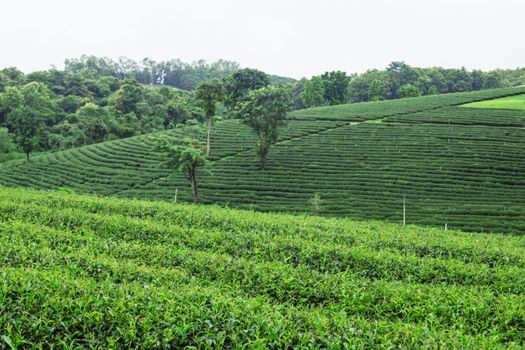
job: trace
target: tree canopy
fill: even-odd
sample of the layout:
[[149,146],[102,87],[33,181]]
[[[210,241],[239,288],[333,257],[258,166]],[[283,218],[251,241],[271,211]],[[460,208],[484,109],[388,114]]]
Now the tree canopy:
[[38,147],[43,140],[46,124],[54,117],[57,107],[56,103],[51,96],[51,91],[42,83],[33,82],[19,87],[8,87],[1,97],[0,102],[0,108],[4,111],[6,118],[6,123],[13,132],[15,136],[15,142],[26,155],[29,162],[30,160],[30,153]]
[[278,139],[278,126],[283,125],[286,114],[290,107],[292,102],[288,93],[285,89],[274,87],[267,87],[249,92],[246,99],[241,103],[236,115],[247,125],[252,128],[258,138],[257,149],[261,169],[266,168],[268,160],[268,155],[270,148]]
[[225,79],[225,91],[226,97],[225,104],[232,109],[247,96],[250,91],[256,90],[270,85],[270,81],[268,75],[260,70],[246,68],[237,71]]
[[213,116],[215,115],[216,109],[216,104],[224,99],[224,86],[220,81],[215,79],[215,80],[204,82],[200,84],[197,88],[195,93],[195,97],[200,104],[204,111],[204,115],[207,120],[208,125],[207,130],[207,135],[206,154],[209,155],[210,151],[210,143],[212,123]]
[[190,182],[193,194],[194,204],[198,204],[199,200],[198,195],[198,187],[197,172],[198,168],[206,165],[208,161],[205,153],[204,146],[196,137],[188,137],[178,141],[167,137],[161,137],[156,139],[157,145],[157,150],[163,152],[166,159],[164,163],[168,167],[176,170],[184,175],[186,179]]

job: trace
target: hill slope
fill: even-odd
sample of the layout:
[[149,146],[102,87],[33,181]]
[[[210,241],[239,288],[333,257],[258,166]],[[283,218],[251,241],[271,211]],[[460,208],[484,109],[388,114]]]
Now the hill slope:
[[10,342],[14,346],[45,348],[60,344],[82,348],[121,348],[180,347],[215,348],[245,346],[256,348],[401,348],[518,348],[525,345],[525,236],[467,233],[372,222],[355,222],[347,220],[270,214],[155,202],[134,201],[0,188],[0,348]]
[[[480,231],[525,232],[525,111],[497,109],[479,109],[458,107],[465,103],[524,93],[525,88],[518,88],[432,96],[383,102],[354,104],[297,111],[290,114],[288,125],[281,130],[279,143],[271,150],[268,171],[258,171],[254,148],[256,141],[249,129],[234,120],[218,121],[213,134],[211,175],[201,174],[201,201],[267,211],[308,212],[308,199],[318,192],[322,198],[322,214],[365,219],[384,219],[400,222],[402,217],[402,199],[406,196],[408,222]],[[189,184],[181,176],[159,166],[162,159],[153,150],[153,145],[146,135],[68,150],[36,158],[32,164],[15,161],[0,165],[0,184],[8,186],[28,186],[38,188],[68,187],[78,192],[152,199],[172,199],[177,188],[180,200],[190,200]],[[167,132],[177,138],[181,130]]]

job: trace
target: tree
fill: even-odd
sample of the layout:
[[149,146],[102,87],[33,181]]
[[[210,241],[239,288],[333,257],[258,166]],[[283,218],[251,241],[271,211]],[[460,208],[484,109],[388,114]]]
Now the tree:
[[429,89],[427,94],[430,95],[434,95],[439,94],[439,92],[436,86],[434,85],[432,85]]
[[25,152],[28,163],[30,161],[30,153],[35,150],[43,138],[46,125],[53,117],[58,106],[51,96],[51,91],[42,83],[33,82],[20,87],[8,87],[1,97],[0,102],[3,110],[7,111],[6,116],[6,121],[8,126],[15,136],[15,143]]
[[245,124],[252,128],[258,137],[257,151],[259,158],[261,169],[265,169],[267,165],[268,154],[271,146],[277,141],[278,135],[277,127],[284,123],[285,116],[291,105],[291,99],[287,91],[281,88],[273,87],[266,87],[249,93],[246,100],[240,104],[240,107],[237,112],[237,117],[243,120]]
[[215,79],[216,80],[206,81],[200,84],[197,88],[195,94],[196,99],[199,101],[204,111],[205,118],[207,119],[207,135],[206,154],[209,155],[210,151],[210,141],[212,124],[212,120],[216,110],[216,104],[224,99],[224,86],[220,81]]
[[190,119],[191,115],[190,111],[188,109],[184,103],[177,99],[173,99],[168,102],[166,106],[167,110],[166,118],[163,123],[164,128],[167,129],[172,128],[179,124],[183,123]]
[[173,139],[163,137],[157,139],[157,150],[164,153],[167,159],[165,163],[168,167],[175,169],[184,175],[191,185],[194,201],[194,205],[198,204],[198,192],[197,169],[207,164],[207,158],[204,152],[203,144],[195,138],[186,138],[178,143],[174,143]]
[[237,71],[225,79],[225,83],[224,85],[226,97],[225,102],[226,106],[233,110],[236,104],[245,98],[249,91],[257,90],[257,89],[268,86],[270,82],[269,78],[266,73],[255,69],[246,68]]
[[349,83],[351,78],[347,76],[345,72],[339,71],[325,72],[321,77],[323,81],[324,93],[324,99],[329,105],[333,105],[342,104],[347,102],[347,95]]
[[400,98],[399,91],[402,86],[406,84],[411,83],[416,81],[419,75],[417,71],[410,66],[404,62],[391,62],[386,69],[387,74],[389,75],[390,85],[390,91],[389,98],[395,99],[396,98]]
[[141,107],[144,103],[145,97],[145,88],[137,82],[133,81],[126,81],[109,99],[109,105],[113,107],[118,113],[123,115],[133,113],[140,119],[141,113]]
[[324,93],[324,86],[321,77],[313,77],[305,83],[304,91],[301,95],[301,98],[306,107],[314,107],[321,106],[325,104]]
[[399,88],[398,94],[400,98],[415,97],[421,96],[420,95],[420,93],[418,89],[413,85],[409,83],[404,85]]
[[383,82],[381,80],[375,79],[370,83],[369,88],[369,100],[372,101],[378,101],[383,98],[386,91],[385,90],[385,86]]
[[110,132],[111,126],[110,115],[106,108],[98,106],[92,103],[88,103],[76,112],[76,116],[79,122],[82,126],[82,130],[84,131],[87,143],[98,143],[106,140]]
[[6,128],[0,128],[0,154],[3,153],[9,153],[13,148],[12,135],[9,134],[9,130]]
[[1,70],[0,71],[0,92],[4,91],[7,86],[13,86],[22,83],[24,80],[24,74],[16,68],[12,67],[10,68],[5,68]]

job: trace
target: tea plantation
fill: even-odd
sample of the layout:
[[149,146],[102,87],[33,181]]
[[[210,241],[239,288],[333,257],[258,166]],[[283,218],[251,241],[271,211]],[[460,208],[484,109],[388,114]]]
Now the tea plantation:
[[525,109],[525,94],[521,95],[516,95],[490,100],[475,102],[464,105],[465,107],[480,108],[516,109]]
[[376,221],[356,222],[344,219],[270,214],[202,206],[104,198],[20,189],[0,188],[0,348],[225,348],[411,348],[518,349],[525,345],[525,236],[474,233],[388,224]]
[[[278,212],[302,213],[311,211],[308,201],[317,193],[321,198],[320,215],[341,216],[358,219],[379,219],[400,223],[402,219],[402,202],[406,197],[407,223],[462,229],[467,231],[525,233],[525,110],[472,108],[461,107],[467,103],[523,94],[525,87],[431,96],[300,110],[289,114],[287,125],[280,130],[280,141],[270,150],[268,170],[258,170],[255,148],[256,140],[249,129],[235,120],[217,121],[212,134],[211,173],[201,172],[199,176],[201,201],[239,208]],[[0,185],[15,187],[23,186],[44,189],[69,188],[77,192],[130,198],[172,200],[177,192],[178,201],[191,201],[190,185],[182,176],[161,166],[162,158],[154,149],[150,134],[136,137],[87,146],[34,158],[31,164],[18,159],[0,165]],[[176,129],[166,133],[179,138],[184,130]]]

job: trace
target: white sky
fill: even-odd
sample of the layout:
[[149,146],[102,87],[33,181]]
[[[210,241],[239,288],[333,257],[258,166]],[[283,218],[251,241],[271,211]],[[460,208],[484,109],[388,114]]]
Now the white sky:
[[177,58],[190,62],[201,58],[210,61],[222,58],[239,62],[244,67],[258,68],[267,72],[297,78],[319,74],[328,70],[343,70],[349,72],[362,72],[369,68],[384,68],[390,61],[403,60],[414,66],[466,67],[472,69],[514,68],[525,65],[525,0],[326,0],[322,1],[302,0],[190,0],[0,0],[0,68],[15,66],[26,72],[48,68],[52,65],[62,67],[63,60],[86,54],[115,58],[125,56],[137,60],[147,57],[157,60]]

